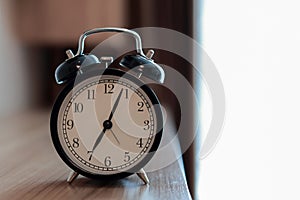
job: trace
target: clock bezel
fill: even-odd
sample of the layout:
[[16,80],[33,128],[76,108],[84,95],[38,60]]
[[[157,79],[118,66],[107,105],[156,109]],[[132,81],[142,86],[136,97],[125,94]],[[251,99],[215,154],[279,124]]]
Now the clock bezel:
[[[104,70],[93,70],[87,71],[77,76],[75,80],[71,80],[62,90],[58,96],[54,104],[51,115],[50,121],[50,125],[51,135],[52,141],[57,152],[61,158],[71,169],[80,174],[90,178],[96,179],[107,180],[120,179],[129,176],[133,174],[133,172],[137,172],[149,162],[158,148],[160,143],[163,131],[163,117],[161,108],[160,103],[156,95],[152,89],[140,80],[134,76],[124,71],[117,69],[109,68]],[[155,134],[153,143],[150,149],[145,157],[135,165],[126,172],[119,172],[115,174],[96,174],[92,172],[88,171],[77,166],[74,161],[70,158],[64,150],[58,136],[58,116],[60,108],[65,98],[68,94],[75,86],[88,78],[95,76],[100,76],[102,75],[111,75],[120,77],[125,78],[134,83],[140,86],[140,89],[143,90],[150,100],[153,105],[160,105],[158,106],[153,106],[156,117],[157,128],[161,130],[155,130],[156,134]],[[93,66],[93,69],[99,69],[100,65],[96,64],[98,65]]]

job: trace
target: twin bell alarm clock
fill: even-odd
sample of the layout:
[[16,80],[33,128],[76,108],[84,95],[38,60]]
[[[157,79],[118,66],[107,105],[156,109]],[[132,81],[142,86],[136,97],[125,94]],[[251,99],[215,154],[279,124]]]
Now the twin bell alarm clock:
[[[67,180],[70,184],[79,174],[90,178],[102,180],[111,180],[123,178],[136,173],[146,184],[150,182],[143,168],[151,159],[159,146],[163,131],[163,117],[160,103],[155,93],[143,80],[149,79],[159,84],[163,83],[165,75],[163,69],[151,59],[155,51],[151,50],[145,55],[143,52],[141,39],[138,33],[127,29],[119,28],[98,28],[87,31],[80,36],[77,54],[75,56],[70,49],[66,52],[68,57],[63,63],[58,66],[55,72],[55,77],[57,84],[64,85],[54,104],[50,121],[51,135],[54,146],[60,157],[72,170]],[[115,64],[112,57],[106,56],[100,57],[90,54],[84,54],[84,42],[87,36],[101,32],[123,32],[134,37],[136,45],[136,53],[132,55],[125,55],[119,63]]]

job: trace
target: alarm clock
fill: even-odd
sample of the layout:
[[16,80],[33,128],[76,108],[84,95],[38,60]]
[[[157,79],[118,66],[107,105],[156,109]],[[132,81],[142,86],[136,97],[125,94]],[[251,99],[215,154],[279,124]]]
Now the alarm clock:
[[[152,58],[154,51],[150,50],[145,56],[143,52],[141,38],[137,32],[122,28],[97,28],[85,32],[80,36],[77,52],[75,56],[71,50],[66,51],[68,59],[58,66],[55,72],[55,77],[57,84],[66,84],[55,101],[52,111],[50,122],[51,136],[54,146],[59,156],[72,170],[67,180],[70,184],[79,174],[85,177],[102,180],[111,180],[123,178],[136,173],[146,185],[150,182],[143,167],[149,162],[158,148],[163,134],[163,118],[161,105],[154,91],[143,81],[149,79],[159,84],[164,82],[165,74],[163,70]],[[132,55],[125,55],[119,63],[115,64],[112,57],[100,57],[90,54],[84,54],[84,42],[87,36],[102,32],[123,32],[135,38],[136,53]]]

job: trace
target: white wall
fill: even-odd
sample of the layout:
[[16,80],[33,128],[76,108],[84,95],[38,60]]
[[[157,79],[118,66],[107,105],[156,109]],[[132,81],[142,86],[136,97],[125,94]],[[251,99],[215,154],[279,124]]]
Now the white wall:
[[22,59],[22,51],[15,40],[14,36],[10,32],[8,15],[10,7],[9,9],[8,1],[0,0],[0,42],[1,46],[0,51],[0,95],[0,116],[8,115],[12,113],[17,112],[26,108],[29,102],[28,92],[27,75],[26,67]]
[[215,63],[223,80],[226,96],[226,120],[222,137],[213,153],[202,162],[200,178],[201,184],[199,190],[201,200],[217,200],[221,199],[240,200],[247,200],[262,199],[266,200],[287,199],[300,199],[299,181],[300,177],[300,82],[300,2],[295,0],[280,1],[276,0],[207,0],[204,4],[203,37],[203,45],[209,55]]

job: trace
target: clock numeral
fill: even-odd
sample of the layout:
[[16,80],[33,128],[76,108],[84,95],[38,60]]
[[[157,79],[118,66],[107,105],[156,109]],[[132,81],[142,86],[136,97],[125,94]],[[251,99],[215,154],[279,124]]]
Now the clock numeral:
[[75,112],[81,113],[83,110],[83,104],[81,103],[74,103],[74,112],[77,113]]
[[78,148],[79,146],[79,138],[73,138],[73,145],[72,143],[73,148]]
[[128,99],[128,89],[125,89],[125,99]]
[[144,102],[138,102],[137,105],[139,106],[138,111],[139,112],[143,112],[144,111],[143,106],[144,108]]
[[109,167],[110,165],[111,167],[111,159],[110,161],[111,157],[110,156],[106,156],[108,157],[105,157],[104,162],[105,166]]
[[74,127],[74,121],[72,120],[67,120],[66,126],[67,124],[67,129],[70,130]]
[[149,130],[150,127],[149,120],[145,120],[144,122],[145,128],[144,126],[144,130]]
[[124,158],[124,162],[129,162],[131,158],[130,157],[129,152],[125,152]]
[[143,141],[141,137],[137,142],[136,144],[139,148],[143,148]]
[[95,90],[88,90],[88,100],[94,100],[95,98]]
[[113,94],[114,84],[110,83],[111,84],[104,84],[105,88],[103,89],[105,89],[104,93],[107,94]]

